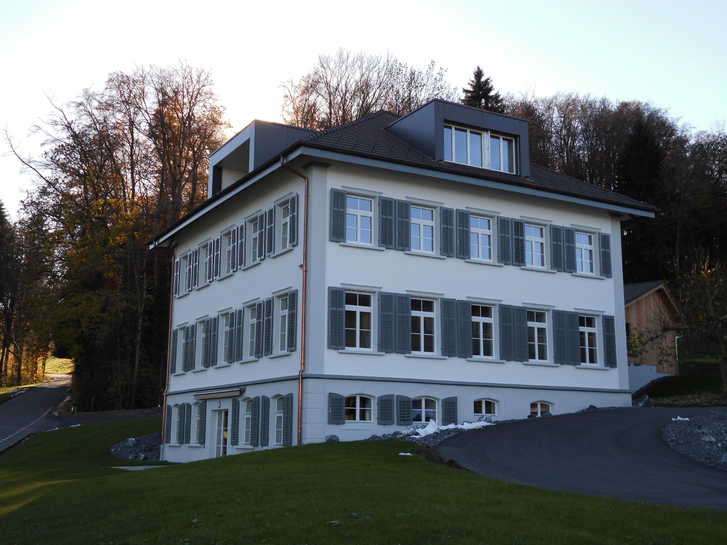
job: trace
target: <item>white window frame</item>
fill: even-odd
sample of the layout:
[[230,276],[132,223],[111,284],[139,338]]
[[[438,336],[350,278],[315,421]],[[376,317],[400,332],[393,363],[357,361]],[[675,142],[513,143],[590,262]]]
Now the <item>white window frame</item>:
[[[437,241],[436,232],[436,222],[437,212],[434,208],[417,204],[410,204],[410,251],[429,254],[435,253]],[[425,249],[423,244],[424,238],[424,232],[426,227],[431,227],[432,237],[431,235],[432,245],[431,249]],[[432,216],[431,220],[419,218],[414,218],[412,213],[415,208],[418,209],[431,212]],[[413,244],[414,240],[412,233],[415,226],[418,232],[419,247],[415,248]]]
[[[487,421],[492,420],[497,417],[498,411],[498,401],[494,399],[490,398],[482,398],[474,400],[473,405],[473,412],[476,417],[479,417],[479,420],[485,420]],[[491,404],[493,411],[488,413],[487,410],[487,403]],[[481,403],[481,411],[477,413],[476,406],[477,403]]]
[[180,295],[185,295],[191,291],[192,276],[191,278],[192,270],[192,261],[191,252],[187,251],[180,257]]
[[259,237],[265,237],[266,232],[265,223],[265,213],[260,213],[246,219],[246,226],[245,231],[247,239],[246,244],[247,259],[245,265],[250,266],[263,260],[265,256],[257,254],[259,246]]
[[[530,410],[529,417],[541,417],[545,415],[552,415],[553,404],[550,402],[542,400],[538,400],[530,403]],[[532,413],[532,405],[537,404],[537,410],[535,414]],[[547,408],[547,412],[542,409]]]
[[278,245],[276,245],[276,253],[282,252],[292,247],[290,239],[291,225],[291,204],[292,198],[288,198],[276,203],[278,210],[275,215],[278,225],[276,232],[276,237],[278,241]]
[[[345,242],[349,243],[369,246],[373,246],[375,242],[375,226],[374,221],[375,205],[375,201],[372,197],[349,193],[346,194],[345,225]],[[369,211],[356,209],[348,207],[348,198],[368,201],[371,205],[371,210]],[[366,241],[362,240],[362,218],[368,218],[370,225],[370,241]],[[349,217],[355,217],[356,225],[356,234],[355,238],[349,238],[349,227],[348,225]]]
[[284,444],[285,414],[285,398],[282,396],[273,397],[275,404],[275,409],[273,421],[273,442],[275,446],[281,446]]
[[[517,174],[517,150],[515,138],[497,133],[490,132],[487,139],[488,157],[490,165],[489,169],[512,174]],[[512,160],[512,170],[506,170],[502,168],[497,168],[494,167],[491,159],[491,138],[495,138],[500,140],[499,148],[500,156],[499,158],[501,167],[503,164],[503,158],[505,154],[504,150],[503,141],[511,141],[513,153]]]
[[[576,231],[575,234],[576,258],[576,272],[580,274],[587,274],[596,275],[596,237],[594,233],[583,231]],[[584,257],[585,253],[590,251],[591,258],[591,270],[585,270],[584,265]],[[578,243],[578,235],[590,236],[591,244]]]
[[[344,398],[344,421],[347,423],[351,422],[354,423],[374,423],[374,398],[371,396],[363,394],[353,394]],[[347,411],[351,410],[355,410],[355,419],[350,419],[346,418]],[[369,403],[369,407],[367,408],[361,406],[361,399],[367,399]],[[350,406],[348,403],[350,399],[354,399],[354,405]],[[362,414],[366,414],[367,411],[368,418],[361,418]]]
[[[344,294],[344,346],[345,350],[362,351],[372,351],[374,344],[374,324],[373,320],[374,316],[374,295],[369,292],[364,292],[351,290],[347,290]],[[346,327],[345,317],[347,312],[355,312],[355,326],[356,342],[355,346],[347,346],[347,332],[350,329]],[[361,347],[361,313],[369,313],[369,323],[371,328],[369,331],[369,347]],[[348,294],[354,294],[358,296],[363,295],[369,296],[370,300],[370,306],[356,305],[345,304]]]
[[[599,328],[599,321],[597,317],[592,315],[583,314],[578,316],[579,320],[579,357],[580,365],[595,366],[601,366],[602,363],[600,355]],[[581,349],[585,347],[586,359],[590,360],[589,349],[593,348],[595,352],[595,361],[588,361],[584,362],[581,358]],[[592,319],[593,321],[593,327],[581,325],[581,318]],[[593,334],[595,346],[591,347],[588,338],[589,333]],[[585,340],[585,346],[581,344],[581,333]]]
[[220,335],[222,344],[221,359],[225,364],[231,364],[235,362],[234,351],[234,344],[231,348],[230,360],[227,359],[228,354],[226,352],[227,342],[228,336],[234,335],[234,329],[230,325],[235,311],[231,309],[220,313],[223,324],[223,334]]
[[[422,396],[411,399],[412,407],[412,424],[426,424],[429,420],[426,420],[426,401],[429,400],[434,402],[434,418],[431,420],[438,423],[439,419],[439,403],[437,399],[429,396]],[[421,402],[421,407],[416,410],[421,410],[422,419],[418,420],[414,420],[414,404],[417,402]]]
[[221,237],[221,276],[231,275],[236,270],[237,258],[237,241],[233,245],[233,236],[236,240],[237,234],[237,227],[233,226],[222,232]]
[[200,264],[204,274],[203,279],[200,283],[200,286],[211,283],[214,278],[214,253],[211,239],[200,245]]
[[193,412],[196,415],[194,420],[195,422],[194,428],[190,433],[194,436],[190,438],[192,443],[198,445],[203,444],[199,442],[199,434],[201,427],[200,428],[203,417],[202,410],[202,405],[199,401],[192,404],[194,408]]
[[[475,354],[473,350],[473,357],[483,359],[494,359],[497,353],[495,321],[495,306],[481,303],[472,303],[470,307],[486,307],[490,309],[490,317],[480,316],[476,316],[471,313],[471,317],[472,323],[477,323],[479,335],[480,354]],[[483,355],[485,338],[484,335],[485,324],[491,324],[491,333],[492,353],[489,355]],[[474,337],[471,338],[474,342]]]
[[[283,354],[288,352],[288,326],[290,307],[290,293],[285,293],[276,296],[274,302],[274,325],[273,329],[275,353]],[[285,308],[282,306],[285,301]]]
[[[416,317],[419,321],[420,325],[420,329],[419,333],[414,333],[413,330],[410,334],[419,336],[420,346],[421,350],[416,351],[412,349],[412,354],[427,355],[437,354],[438,345],[437,340],[438,329],[437,318],[437,302],[435,299],[419,297],[411,297],[410,305],[415,300],[431,302],[433,310],[431,312],[427,311],[417,311],[410,307],[410,313],[411,317]],[[433,349],[431,352],[423,350],[424,346],[425,333],[424,332],[424,321],[427,317],[432,319],[432,341]]]
[[196,319],[196,330],[195,349],[194,366],[192,370],[201,369],[205,369],[203,359],[205,355],[204,352],[204,348],[206,337],[209,333],[209,322],[207,317],[206,317]]
[[179,434],[180,426],[183,431],[183,420],[182,409],[184,406],[183,402],[178,404],[174,405],[174,412],[176,415],[175,423],[173,431],[173,436],[174,440],[173,444],[181,445]]
[[[523,223],[523,236],[525,248],[525,266],[535,268],[547,268],[547,253],[546,249],[547,245],[546,234],[546,228],[542,225],[531,223]],[[542,263],[540,264],[536,263],[534,259],[535,255],[535,249],[538,244],[543,245],[541,246],[542,252]],[[541,237],[532,236],[527,233],[527,228],[530,227],[540,229],[542,233]],[[530,254],[533,259],[528,263],[528,247],[530,250]]]
[[[243,334],[245,337],[247,349],[246,353],[243,359],[255,359],[257,350],[256,341],[257,343],[257,329],[263,327],[263,316],[258,316],[257,313],[258,306],[257,302],[246,307],[244,314],[244,319],[245,321]],[[263,309],[261,314],[264,314],[264,307]],[[253,320],[253,313],[255,313],[255,316]]]
[[[452,155],[450,160],[443,156],[444,161],[460,164],[465,164],[477,168],[483,168],[513,174],[518,173],[517,142],[517,138],[486,130],[482,131],[447,123],[443,127],[442,137],[444,141],[444,131],[447,127],[452,130],[450,136],[451,140],[450,147],[452,151]],[[503,139],[511,142],[513,151],[512,164],[512,170],[498,169],[494,168],[491,156],[490,138],[498,138],[500,141],[500,164],[502,167],[503,161],[504,148],[502,144]],[[455,130],[461,130],[466,132],[467,152],[467,158],[465,163],[455,160],[457,156]],[[482,164],[478,165],[472,162],[472,149],[470,135],[472,133],[480,134],[481,140],[481,152]]]
[[254,401],[251,397],[243,399],[241,404],[244,411],[242,417],[242,428],[241,441],[243,446],[250,446],[252,439],[252,406]]
[[[532,312],[536,313],[536,319],[537,317],[537,313],[542,313],[544,317],[545,322],[531,321],[528,316],[527,322],[528,332],[528,358],[530,354],[529,348],[531,343],[529,339],[529,331],[532,327],[534,330],[534,341],[536,358],[527,360],[530,362],[537,363],[550,362],[551,348],[549,340],[549,327],[550,319],[548,311],[541,309],[527,309],[528,313]],[[538,329],[544,329],[545,333],[545,348],[546,356],[544,359],[540,357],[540,345],[544,343],[538,343]]]
[[[494,252],[494,220],[492,217],[474,214],[470,214],[470,221],[469,229],[470,233],[470,259],[487,262],[491,262],[495,259]],[[483,257],[479,255],[481,246],[481,238],[489,238],[489,257]],[[472,223],[472,219],[488,220],[491,228],[485,229],[478,227],[473,227]],[[474,255],[472,251],[473,245],[473,237],[477,238],[476,246],[478,255]]]

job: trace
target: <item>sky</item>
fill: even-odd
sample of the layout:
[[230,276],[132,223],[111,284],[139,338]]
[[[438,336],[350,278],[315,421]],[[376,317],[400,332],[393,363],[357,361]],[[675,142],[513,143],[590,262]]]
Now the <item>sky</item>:
[[319,54],[334,53],[339,47],[378,54],[391,54],[412,65],[424,67],[430,60],[447,69],[448,81],[459,89],[467,83],[475,66],[479,64],[501,92],[545,96],[564,91],[619,100],[647,100],[695,130],[724,129],[727,122],[727,37],[723,27],[727,5],[723,0],[537,1],[367,1],[363,3],[301,1],[172,2],[127,0],[123,2],[28,0],[0,0],[0,131],[0,198],[14,219],[33,178],[9,152],[5,131],[23,155],[39,155],[42,139],[31,129],[49,117],[52,102],[66,104],[87,88],[100,89],[109,73],[150,64],[169,66],[183,61],[210,71],[218,98],[234,133],[254,118],[281,121],[282,82],[299,78],[313,66]]

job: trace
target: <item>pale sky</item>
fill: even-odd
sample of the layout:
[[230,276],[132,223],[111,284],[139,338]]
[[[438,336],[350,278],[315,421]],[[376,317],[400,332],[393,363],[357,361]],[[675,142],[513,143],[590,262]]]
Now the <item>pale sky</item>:
[[[466,84],[475,66],[479,63],[501,92],[549,95],[559,92],[574,92],[618,100],[645,100],[667,110],[669,114],[700,131],[724,127],[727,120],[727,34],[724,30],[727,2],[668,0],[493,1],[399,2],[395,1],[335,2],[298,1],[220,2],[94,1],[0,0],[0,130],[7,130],[23,153],[39,153],[38,139],[29,138],[30,128],[49,115],[49,97],[61,105],[75,97],[85,88],[101,88],[108,73],[147,64],[170,65],[182,60],[211,71],[217,95],[235,131],[253,119],[280,120],[282,96],[281,83],[309,71],[319,53],[333,53],[339,47],[382,54],[388,52],[410,64],[423,66],[431,60],[448,69],[448,80],[458,88]],[[8,153],[4,135],[0,144],[0,197],[13,217],[33,178]]]

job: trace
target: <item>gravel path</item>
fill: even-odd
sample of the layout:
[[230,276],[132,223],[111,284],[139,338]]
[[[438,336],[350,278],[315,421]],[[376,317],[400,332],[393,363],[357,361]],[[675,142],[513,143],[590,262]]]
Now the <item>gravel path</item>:
[[674,450],[699,462],[727,471],[727,408],[708,409],[706,414],[689,417],[689,420],[676,418],[662,428],[662,438]]

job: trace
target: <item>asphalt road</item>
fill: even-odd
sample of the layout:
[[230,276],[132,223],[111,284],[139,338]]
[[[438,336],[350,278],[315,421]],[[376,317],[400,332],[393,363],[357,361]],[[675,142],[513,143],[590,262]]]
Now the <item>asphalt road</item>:
[[453,459],[472,471],[495,478],[550,489],[673,505],[727,509],[727,472],[700,464],[670,449],[661,439],[661,428],[675,416],[692,416],[705,413],[707,409],[620,408],[503,423],[480,430],[466,432],[445,441],[438,448],[444,459]]
[[63,376],[58,376],[46,383],[28,389],[25,393],[0,404],[0,452],[16,443],[26,436],[45,428],[45,416],[63,400],[69,391],[70,381],[69,377]]

